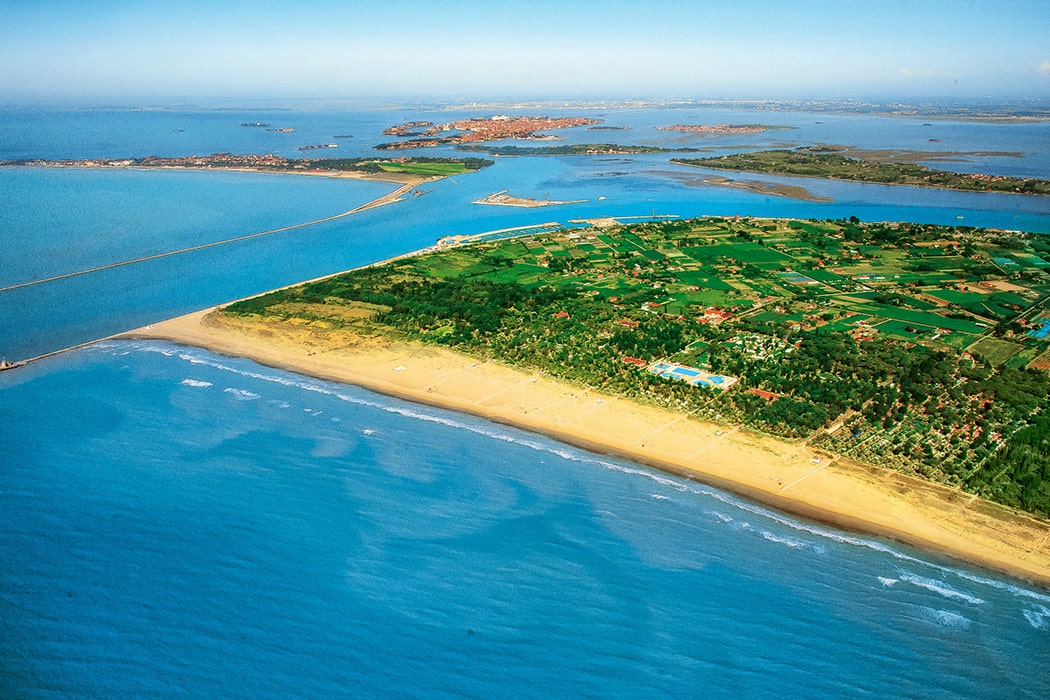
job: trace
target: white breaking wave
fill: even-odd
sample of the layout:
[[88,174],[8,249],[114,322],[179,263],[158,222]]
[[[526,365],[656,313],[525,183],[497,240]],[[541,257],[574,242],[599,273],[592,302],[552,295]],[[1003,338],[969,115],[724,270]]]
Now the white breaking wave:
[[794,538],[775,534],[766,530],[762,530],[761,533],[762,537],[767,540],[775,543],[782,544],[792,548],[809,548],[813,547],[812,543],[807,542]]
[[879,576],[878,579],[883,586],[887,587],[891,587],[900,581],[897,579],[890,578]]
[[984,600],[957,590],[943,582],[917,575],[910,572],[902,572],[899,579],[914,585],[934,592],[951,599],[961,600],[976,605],[985,604]]
[[1022,613],[1031,626],[1036,629],[1043,630],[1050,630],[1050,609],[1040,605],[1036,605],[1036,609],[1032,609],[1026,608],[1022,609]]
[[928,620],[949,628],[956,629],[969,629],[972,623],[970,619],[961,614],[951,611],[932,608],[922,608]]
[[232,395],[235,399],[243,401],[252,401],[260,398],[260,395],[250,391],[231,387],[227,387],[224,392]]
[[186,378],[188,379],[183,379],[180,383],[183,385],[193,387],[206,388],[214,385],[210,382],[192,379]]

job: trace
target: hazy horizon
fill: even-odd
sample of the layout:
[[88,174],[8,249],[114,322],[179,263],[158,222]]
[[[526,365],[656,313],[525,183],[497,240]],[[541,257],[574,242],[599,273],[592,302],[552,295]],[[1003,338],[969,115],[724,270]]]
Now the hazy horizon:
[[525,4],[463,0],[399,6],[369,1],[353,3],[257,0],[216,4],[192,0],[183,3],[49,0],[29,4],[0,0],[0,103],[62,102],[179,102],[320,99],[389,101],[393,98],[450,101],[569,99],[808,99],[938,101],[1050,99],[1050,6],[1043,0],[928,0],[856,0],[841,3],[821,0],[684,3],[668,0],[646,3],[583,0],[570,7],[548,0]]

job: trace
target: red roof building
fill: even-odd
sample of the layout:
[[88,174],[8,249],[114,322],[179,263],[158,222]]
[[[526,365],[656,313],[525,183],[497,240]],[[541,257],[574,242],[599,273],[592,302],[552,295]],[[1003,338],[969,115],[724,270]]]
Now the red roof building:
[[769,402],[771,402],[779,398],[779,395],[774,393],[755,388],[753,388],[748,390],[748,393],[758,396],[764,399]]

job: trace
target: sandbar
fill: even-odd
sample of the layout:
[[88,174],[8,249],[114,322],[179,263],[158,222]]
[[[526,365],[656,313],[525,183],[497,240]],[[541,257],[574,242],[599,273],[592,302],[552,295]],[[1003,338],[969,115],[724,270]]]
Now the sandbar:
[[698,187],[709,186],[734,188],[765,195],[783,197],[813,202],[833,202],[831,198],[817,196],[800,186],[783,183],[743,179],[732,179],[718,175],[707,175],[701,178],[696,178],[688,174],[671,171],[660,171],[660,174],[669,175],[689,187]]
[[1011,575],[1044,588],[1050,588],[1050,522],[1023,514],[966,493],[873,465],[859,464],[834,455],[733,427],[702,422],[691,417],[554,380],[549,377],[444,349],[382,336],[368,336],[305,321],[261,321],[223,315],[218,309],[208,309],[130,332],[121,337],[161,339],[251,359],[265,365],[358,386],[411,401],[456,410],[539,433],[596,452],[626,458],[734,493],[787,512],[850,531],[891,539],[973,565]]
[[471,202],[473,204],[480,204],[500,206],[507,206],[531,208],[578,203],[583,203],[589,200],[555,200],[545,199],[541,200],[533,198],[523,198],[510,195],[504,190]]

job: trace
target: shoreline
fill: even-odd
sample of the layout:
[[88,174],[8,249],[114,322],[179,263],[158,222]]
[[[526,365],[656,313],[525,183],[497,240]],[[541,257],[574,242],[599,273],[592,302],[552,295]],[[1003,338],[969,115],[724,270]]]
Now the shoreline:
[[123,339],[162,339],[223,354],[248,358],[264,365],[324,379],[356,385],[381,394],[466,413],[550,437],[598,453],[627,459],[733,493],[785,512],[856,533],[889,539],[971,565],[1005,574],[1050,590],[1050,523],[971,495],[877,466],[857,463],[794,443],[696,419],[453,351],[379,336],[362,336],[313,324],[260,321],[219,316],[215,307],[121,334]]
[[237,172],[279,175],[301,175],[327,177],[338,179],[352,179],[399,184],[406,184],[419,181],[426,182],[433,180],[443,179],[444,176],[422,176],[405,173],[371,173],[355,171],[330,171],[317,169],[307,170],[254,168],[250,167],[170,166],[112,165],[61,165],[57,164],[43,165],[28,165],[0,164],[0,167],[24,169],[34,168],[43,170],[52,169],[68,170],[72,169],[151,172],[185,171],[192,172]]

